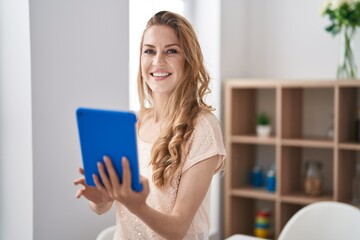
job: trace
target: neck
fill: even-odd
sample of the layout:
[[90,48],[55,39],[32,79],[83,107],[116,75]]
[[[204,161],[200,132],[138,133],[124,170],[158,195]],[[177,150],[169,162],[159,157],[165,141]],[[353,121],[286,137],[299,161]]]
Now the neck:
[[166,104],[167,104],[169,100],[169,96],[159,95],[155,95],[153,98],[154,103],[153,112],[153,119],[155,123],[162,121],[164,117],[165,113]]
[[154,106],[152,113],[152,115],[154,123],[160,123],[162,120],[164,116],[164,108],[160,107],[156,107]]

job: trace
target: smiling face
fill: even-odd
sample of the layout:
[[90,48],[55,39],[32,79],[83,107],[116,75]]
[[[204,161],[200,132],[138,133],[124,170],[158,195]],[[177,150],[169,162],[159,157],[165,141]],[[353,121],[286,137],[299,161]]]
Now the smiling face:
[[180,45],[179,39],[175,33],[170,27],[163,25],[153,25],[146,30],[143,37],[141,59],[141,73],[144,80],[150,88],[153,95],[166,94],[164,95],[170,96],[178,83],[184,71],[185,61],[185,57]]

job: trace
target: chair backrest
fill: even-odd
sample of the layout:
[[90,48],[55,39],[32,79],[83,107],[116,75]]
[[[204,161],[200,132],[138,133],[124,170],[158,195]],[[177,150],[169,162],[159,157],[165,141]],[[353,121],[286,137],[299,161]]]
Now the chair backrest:
[[115,225],[113,226],[111,226],[104,229],[99,233],[96,239],[97,240],[113,240],[115,231]]
[[283,228],[279,236],[278,240],[360,240],[360,209],[348,204],[336,202],[323,201],[325,202],[318,202],[305,206],[293,215]]

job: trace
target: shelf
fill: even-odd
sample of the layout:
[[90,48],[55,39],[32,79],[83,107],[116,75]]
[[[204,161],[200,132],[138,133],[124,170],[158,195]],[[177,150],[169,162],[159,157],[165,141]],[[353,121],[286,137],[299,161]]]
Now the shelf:
[[[334,146],[334,142],[332,139],[318,138],[305,138],[303,139],[281,139],[280,141],[283,146],[309,147],[318,148],[333,148]],[[234,143],[238,143],[259,144],[274,145],[278,142],[275,136],[271,136],[267,138],[263,138],[252,135],[235,135],[231,136],[231,142]],[[350,143],[352,144],[343,144],[341,145],[345,148],[357,149],[360,149],[360,144],[356,144]]]
[[[234,79],[225,81],[224,130],[226,146],[229,154],[225,173],[224,204],[225,208],[224,225],[225,238],[237,233],[252,235],[254,230],[255,215],[257,210],[270,207],[273,215],[274,240],[278,237],[282,229],[290,218],[305,205],[320,201],[336,201],[350,203],[352,198],[352,182],[356,173],[356,166],[360,159],[360,143],[355,141],[356,126],[355,122],[357,110],[360,105],[360,81],[332,81],[326,80],[318,81],[246,79]],[[306,164],[310,161],[318,161],[322,167],[322,187],[324,194],[317,197],[312,197],[305,194],[303,190],[303,175]],[[264,188],[254,188],[250,186],[249,177],[252,170],[258,164],[264,173],[274,165],[276,169],[276,192],[269,192]],[[259,138],[256,134],[256,117],[261,111],[269,114],[271,121],[272,135],[267,138]],[[330,128],[332,138],[327,137]]]
[[337,81],[337,83],[339,86],[340,87],[352,87],[350,88],[356,87],[360,87],[360,83],[359,79],[355,80],[347,80]]
[[305,205],[320,201],[333,201],[333,199],[331,195],[324,194],[324,195],[317,197],[312,197],[308,196],[303,193],[293,193],[295,194],[284,195],[280,197],[280,200],[285,203],[289,203]]
[[234,143],[242,143],[255,144],[274,145],[276,144],[276,139],[274,136],[266,137],[268,138],[263,138],[252,135],[237,135],[231,137],[231,141]]
[[360,144],[358,143],[340,143],[339,145],[339,149],[344,150],[360,150]]
[[233,196],[250,198],[254,198],[264,200],[275,200],[275,196],[276,194],[272,192],[270,192],[263,188],[258,188],[260,189],[250,187],[246,187],[244,188],[232,189],[229,193]]
[[284,146],[307,147],[318,148],[332,148],[334,147],[334,143],[333,140],[327,139],[312,139],[308,138],[310,139],[282,139],[280,143]]

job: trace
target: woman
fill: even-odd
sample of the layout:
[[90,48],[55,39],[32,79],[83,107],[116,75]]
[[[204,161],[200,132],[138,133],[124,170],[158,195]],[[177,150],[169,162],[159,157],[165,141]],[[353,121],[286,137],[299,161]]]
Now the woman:
[[[141,179],[143,186],[143,192],[134,192],[131,188],[131,178],[127,159],[122,159],[123,169],[123,180],[120,184],[109,158],[104,156],[104,165],[99,163],[99,171],[103,186],[97,176],[93,176],[96,187],[90,187],[86,185],[83,177],[75,180],[75,184],[80,184],[85,187],[77,192],[77,198],[83,196],[88,198],[91,209],[101,215],[109,210],[114,202],[116,206],[116,231],[113,239],[208,239],[210,224],[209,220],[210,202],[209,188],[213,175],[222,169],[226,153],[224,148],[221,131],[215,116],[211,113],[213,109],[204,102],[204,97],[210,91],[208,87],[210,78],[204,66],[202,54],[195,32],[189,22],[181,16],[171,12],[163,11],[157,13],[149,20],[141,41],[140,64],[138,79],[138,90],[141,107],[138,117],[138,150]],[[109,173],[109,177],[105,173],[105,168]]]

